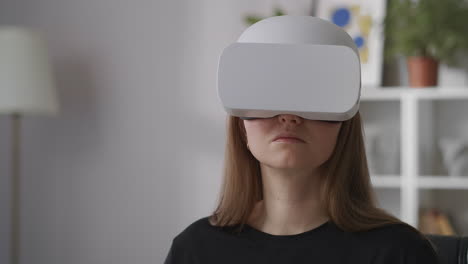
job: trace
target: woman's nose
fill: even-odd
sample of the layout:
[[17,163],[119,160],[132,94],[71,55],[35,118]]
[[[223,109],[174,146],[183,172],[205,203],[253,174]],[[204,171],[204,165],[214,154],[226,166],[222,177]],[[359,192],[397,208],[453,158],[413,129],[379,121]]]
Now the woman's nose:
[[291,123],[296,124],[296,125],[301,123],[303,118],[296,115],[288,114],[280,114],[278,117],[280,121],[280,122],[285,123]]

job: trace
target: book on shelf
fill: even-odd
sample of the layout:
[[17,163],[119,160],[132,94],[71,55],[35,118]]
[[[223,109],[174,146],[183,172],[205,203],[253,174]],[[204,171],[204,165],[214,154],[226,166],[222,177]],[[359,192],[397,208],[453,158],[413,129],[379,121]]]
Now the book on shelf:
[[436,208],[425,209],[421,210],[419,218],[419,229],[422,233],[426,234],[445,235],[456,235],[452,224],[450,221],[448,216],[440,210]]

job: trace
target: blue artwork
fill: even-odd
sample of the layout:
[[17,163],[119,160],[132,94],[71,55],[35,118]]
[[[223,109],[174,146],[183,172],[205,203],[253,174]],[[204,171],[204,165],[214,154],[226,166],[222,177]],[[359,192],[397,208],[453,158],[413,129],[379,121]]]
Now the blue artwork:
[[350,10],[347,8],[338,8],[333,12],[332,17],[332,22],[341,27],[343,27],[350,23],[351,14]]
[[359,48],[357,49],[361,49],[364,45],[365,40],[364,39],[362,36],[356,36],[354,39],[354,41],[356,45]]

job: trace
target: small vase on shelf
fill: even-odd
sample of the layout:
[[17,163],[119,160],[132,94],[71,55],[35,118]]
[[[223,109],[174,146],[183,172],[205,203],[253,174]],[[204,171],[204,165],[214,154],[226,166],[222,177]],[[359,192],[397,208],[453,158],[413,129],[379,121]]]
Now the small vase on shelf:
[[432,87],[437,86],[438,76],[438,68],[439,64],[437,60],[433,58],[426,56],[411,56],[407,58],[407,62],[409,77],[409,82],[411,87]]

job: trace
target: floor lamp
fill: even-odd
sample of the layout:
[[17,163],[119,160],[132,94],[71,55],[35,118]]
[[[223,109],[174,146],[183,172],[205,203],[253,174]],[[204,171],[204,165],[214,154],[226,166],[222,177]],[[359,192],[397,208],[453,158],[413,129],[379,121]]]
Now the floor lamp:
[[11,145],[11,210],[10,263],[15,264],[20,263],[20,194],[20,154],[21,116],[26,115],[56,115],[58,111],[58,105],[52,73],[52,69],[49,60],[46,46],[38,34],[32,30],[15,26],[0,26],[0,114],[10,115],[11,119],[12,138]]

